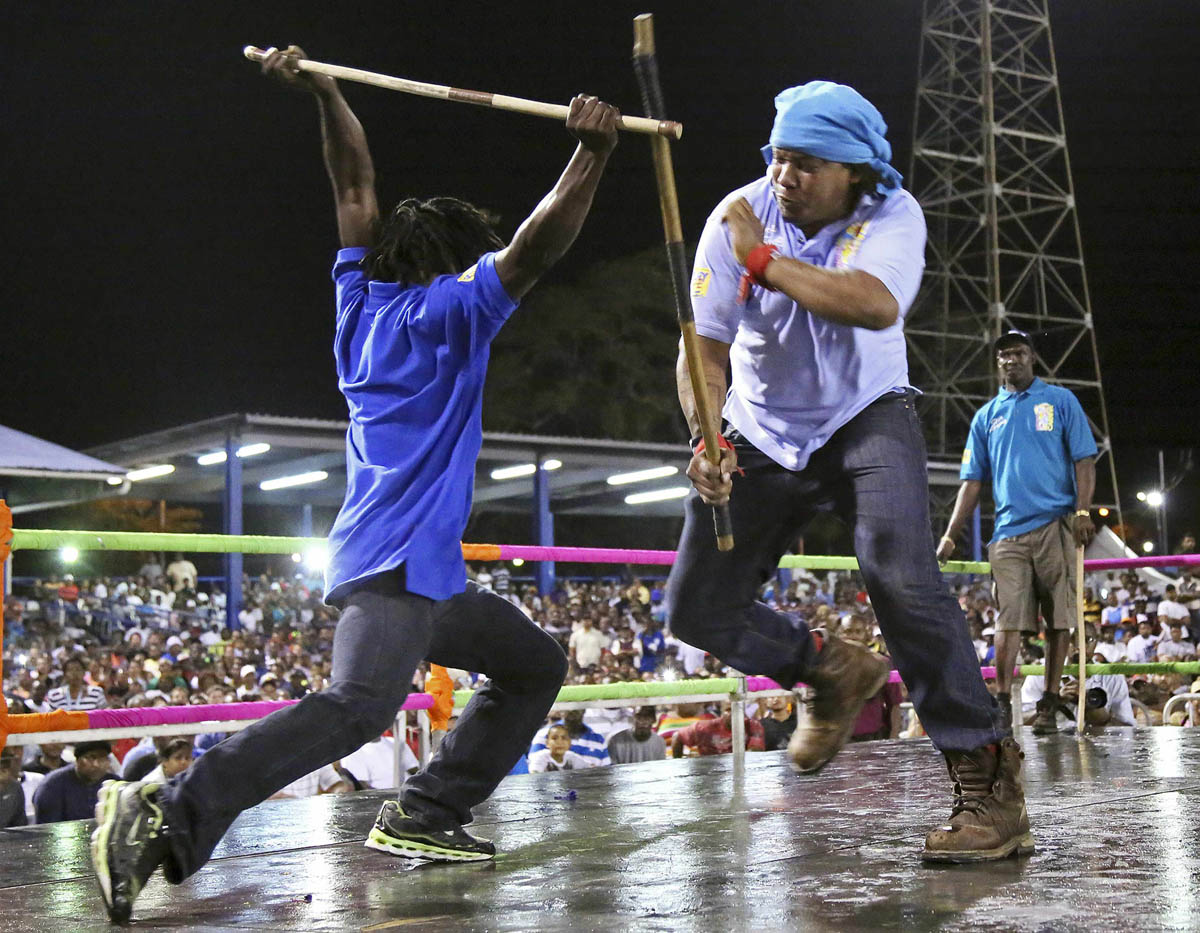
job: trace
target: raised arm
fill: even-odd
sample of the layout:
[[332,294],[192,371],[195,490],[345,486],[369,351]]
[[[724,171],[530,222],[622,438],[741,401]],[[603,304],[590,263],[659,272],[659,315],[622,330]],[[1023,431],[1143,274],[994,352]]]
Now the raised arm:
[[297,46],[293,45],[283,52],[271,49],[262,64],[262,72],[287,87],[312,93],[317,101],[321,124],[324,161],[333,187],[340,244],[344,247],[373,247],[379,213],[375,190],[374,169],[363,127],[341,94],[335,81],[329,76],[300,71],[295,62],[308,56]]
[[571,101],[566,127],[580,142],[557,183],[519,227],[511,243],[496,255],[495,269],[509,297],[519,300],[564,255],[575,240],[586,217],[608,158],[616,144],[618,110],[594,97],[579,95]]

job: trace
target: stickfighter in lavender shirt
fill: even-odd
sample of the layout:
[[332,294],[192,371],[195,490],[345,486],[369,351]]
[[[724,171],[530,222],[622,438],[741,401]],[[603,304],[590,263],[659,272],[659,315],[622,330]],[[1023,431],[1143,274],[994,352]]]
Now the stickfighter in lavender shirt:
[[[774,572],[780,558],[818,511],[834,509],[853,526],[857,557],[887,645],[928,735],[947,760],[956,797],[951,819],[927,835],[924,859],[957,862],[997,859],[1034,850],[1019,774],[1020,754],[982,680],[964,618],[937,568],[928,508],[926,450],[909,380],[902,324],[922,279],[925,232],[923,213],[891,164],[885,124],[876,108],[849,86],[816,81],[781,92],[765,158],[766,175],[730,194],[709,217],[699,245],[690,291],[707,383],[713,403],[725,399],[721,464],[713,467],[697,448],[688,470],[694,488],[667,594],[672,634],[748,674],[765,674],[788,686],[802,680],[816,689],[811,711],[788,745],[791,762],[799,773],[817,772],[843,747],[864,703],[883,686],[889,667],[877,654],[804,626],[756,601],[757,590]],[[708,506],[729,502],[737,546],[727,553],[717,550]],[[678,394],[693,437],[702,434],[683,353],[678,364]]]

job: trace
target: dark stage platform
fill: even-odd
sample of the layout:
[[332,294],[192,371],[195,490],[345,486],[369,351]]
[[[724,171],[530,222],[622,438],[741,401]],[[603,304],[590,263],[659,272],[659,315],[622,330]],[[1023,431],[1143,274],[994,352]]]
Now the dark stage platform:
[[[381,930],[611,931],[956,930],[1200,930],[1200,731],[1160,728],[1112,731],[1083,741],[1065,735],[1038,741],[1025,732],[1027,795],[1039,851],[1029,858],[976,866],[924,867],[918,858],[924,831],[947,817],[950,800],[942,761],[926,741],[855,744],[817,777],[796,777],[780,753],[750,754],[743,786],[736,788],[728,757],[510,778],[478,813],[474,829],[494,839],[503,855],[491,864],[417,867],[361,846],[383,793],[268,803],[242,816],[210,865],[183,886],[172,888],[156,877],[135,906],[136,930],[306,931]],[[0,931],[107,929],[87,864],[86,823],[0,832]]]

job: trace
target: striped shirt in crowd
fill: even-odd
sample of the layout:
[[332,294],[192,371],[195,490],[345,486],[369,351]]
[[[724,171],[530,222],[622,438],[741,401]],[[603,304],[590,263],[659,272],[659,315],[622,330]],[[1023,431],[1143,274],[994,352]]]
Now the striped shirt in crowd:
[[84,684],[80,696],[72,697],[67,686],[63,685],[48,691],[45,698],[46,705],[52,710],[86,711],[106,707],[106,700],[104,690],[99,686]]

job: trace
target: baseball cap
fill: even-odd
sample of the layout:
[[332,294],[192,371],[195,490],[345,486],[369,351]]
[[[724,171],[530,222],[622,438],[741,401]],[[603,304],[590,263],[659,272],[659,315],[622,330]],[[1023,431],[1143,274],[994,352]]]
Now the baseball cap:
[[1032,351],[1034,348],[1029,334],[1021,330],[1013,329],[1003,334],[995,341],[994,350],[997,353],[1004,349],[1019,345],[1025,345]]
[[240,670],[239,676],[244,677],[248,674],[255,674],[257,677],[257,668],[252,664],[245,664]]

